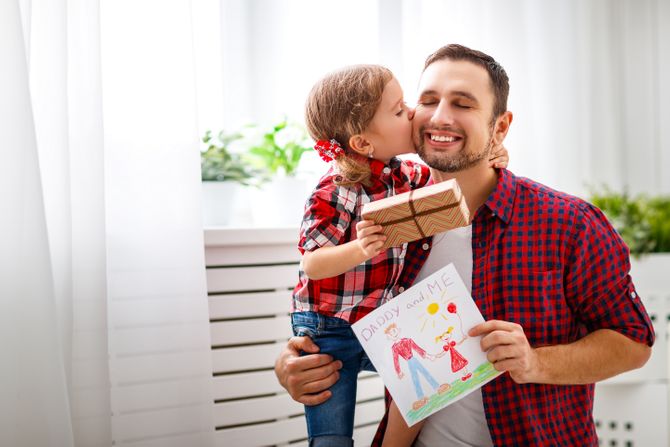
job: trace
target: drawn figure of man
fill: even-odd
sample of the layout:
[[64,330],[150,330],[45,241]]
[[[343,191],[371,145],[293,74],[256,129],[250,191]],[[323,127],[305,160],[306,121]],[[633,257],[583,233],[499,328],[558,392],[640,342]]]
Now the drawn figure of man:
[[399,379],[403,379],[404,375],[400,367],[399,360],[401,356],[407,363],[415,390],[418,400],[413,403],[412,408],[416,410],[426,405],[428,398],[424,393],[419,378],[419,373],[423,375],[425,380],[430,384],[430,386],[440,394],[446,392],[451,386],[446,383],[440,386],[428,371],[413,353],[414,351],[421,357],[430,360],[434,360],[435,356],[428,354],[410,338],[400,338],[400,328],[394,323],[387,327],[384,331],[390,339],[394,342],[392,346],[393,359],[394,367]]

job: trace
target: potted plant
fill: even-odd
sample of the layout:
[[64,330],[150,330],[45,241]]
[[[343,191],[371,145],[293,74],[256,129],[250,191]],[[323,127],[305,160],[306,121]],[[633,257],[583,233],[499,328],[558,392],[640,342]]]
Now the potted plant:
[[590,199],[592,203],[602,210],[630,248],[631,254],[638,258],[651,253],[670,253],[670,196],[659,196],[653,197],[643,194],[633,197],[629,195],[627,191],[620,193],[615,192],[607,188],[603,188],[601,192],[592,192]]
[[231,150],[234,142],[243,138],[241,133],[226,133],[222,131],[213,136],[211,131],[207,131],[202,139],[205,148],[201,151],[201,177],[203,188],[203,217],[205,225],[229,225],[239,209],[237,201],[240,185],[247,186],[257,184],[262,178],[260,171],[252,166],[242,153]]
[[307,186],[304,179],[298,176],[298,168],[305,153],[312,151],[313,143],[309,139],[303,126],[284,120],[268,129],[264,129],[258,126],[250,126],[246,131],[248,137],[239,141],[246,144],[249,158],[256,168],[266,173],[266,181],[262,182],[257,190],[253,191],[254,201],[252,212],[255,224],[259,226],[299,226],[307,193]]
[[[299,224],[307,191],[304,179],[298,177],[298,170],[304,154],[312,150],[312,145],[303,126],[284,120],[267,129],[255,124],[245,126],[233,133],[220,132],[215,136],[208,130],[204,137],[205,149],[201,154],[201,167],[204,197],[203,207],[206,225],[229,225],[232,217],[234,223],[247,225],[252,221],[257,226],[295,226]],[[233,200],[248,192],[251,200]],[[240,185],[253,188],[239,188]]]
[[301,160],[304,153],[311,151],[312,145],[307,136],[305,129],[301,125],[284,120],[263,132],[261,138],[253,142],[249,148],[249,152],[256,161],[257,166],[267,171],[273,178],[282,177],[295,177]]
[[243,154],[232,152],[229,147],[233,143],[241,139],[243,135],[239,133],[227,134],[222,131],[218,133],[216,137],[212,136],[212,132],[207,130],[202,140],[205,145],[205,150],[201,152],[201,177],[202,181],[211,181],[222,182],[226,181],[237,182],[243,185],[248,185],[252,184],[257,176],[257,172],[244,159]]

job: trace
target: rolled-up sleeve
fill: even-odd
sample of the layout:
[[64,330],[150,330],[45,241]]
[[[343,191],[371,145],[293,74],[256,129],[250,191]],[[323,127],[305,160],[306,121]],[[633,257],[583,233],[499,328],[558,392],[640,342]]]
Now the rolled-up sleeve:
[[629,251],[627,246],[599,209],[585,203],[580,210],[567,254],[566,289],[566,296],[576,310],[577,315],[589,330],[606,329],[614,330],[636,341],[652,346],[655,337],[652,323],[629,275],[630,268]]
[[320,247],[331,245],[337,245],[347,241],[351,238],[351,227],[355,222],[355,212],[358,199],[358,193],[356,187],[345,187],[332,184],[321,185],[313,192],[306,205],[304,218],[300,231],[299,250],[303,253],[307,251],[312,251]]

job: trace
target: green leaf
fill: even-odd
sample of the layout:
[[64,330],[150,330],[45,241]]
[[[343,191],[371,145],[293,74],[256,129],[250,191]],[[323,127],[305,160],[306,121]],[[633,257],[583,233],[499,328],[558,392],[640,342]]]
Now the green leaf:
[[670,196],[664,196],[650,197],[644,194],[640,194],[634,197],[630,196],[627,191],[620,193],[615,192],[606,187],[601,187],[600,191],[591,190],[590,201],[604,212],[614,227],[627,244],[632,254],[637,255],[644,253],[661,252],[670,252]]
[[207,149],[201,153],[202,180],[226,180],[237,181],[244,184],[254,183],[259,184],[267,180],[281,171],[290,176],[295,175],[298,168],[303,154],[312,149],[301,145],[306,139],[306,130],[301,127],[296,127],[297,131],[295,141],[289,141],[282,147],[278,145],[276,139],[277,133],[289,127],[289,123],[285,118],[262,135],[261,141],[248,141],[245,154],[231,154],[226,147],[231,143],[235,141],[243,145],[246,138],[242,131],[258,129],[256,125],[249,125],[237,132],[229,133],[222,131],[218,132],[216,140],[212,136],[212,132],[208,130],[203,137],[202,141],[206,144]]

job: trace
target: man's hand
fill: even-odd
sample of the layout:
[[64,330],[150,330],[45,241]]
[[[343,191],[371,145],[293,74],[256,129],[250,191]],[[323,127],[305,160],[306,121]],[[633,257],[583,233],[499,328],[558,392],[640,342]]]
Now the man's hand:
[[481,350],[487,353],[487,358],[494,366],[496,370],[508,372],[511,378],[517,383],[539,382],[539,375],[540,365],[536,351],[531,347],[525,335],[522,327],[518,324],[510,322],[497,320],[490,320],[474,327],[468,332],[468,336],[482,336],[481,343]]
[[[330,355],[324,354],[316,354],[320,348],[308,337],[291,337],[275,362],[275,373],[281,385],[286,389],[294,400],[308,406],[317,405],[324,402],[330,398],[332,393],[327,389],[339,380],[339,370],[342,366],[341,361],[334,361]],[[300,356],[300,350],[311,354]]]
[[357,242],[359,247],[366,257],[366,259],[370,259],[380,253],[382,247],[386,237],[382,232],[381,234],[382,229],[381,225],[376,225],[372,220],[362,220],[356,224],[357,238]]

